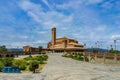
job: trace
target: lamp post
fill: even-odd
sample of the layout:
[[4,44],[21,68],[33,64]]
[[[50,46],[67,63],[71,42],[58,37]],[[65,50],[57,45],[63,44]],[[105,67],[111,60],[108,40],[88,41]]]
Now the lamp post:
[[116,51],[116,40],[114,40],[115,49]]
[[111,49],[112,50],[113,50],[112,45],[110,45]]
[[98,54],[100,51],[100,43],[101,42],[97,41],[98,47],[97,51],[98,49]]
[[107,47],[107,51],[109,54],[109,47]]
[[116,64],[117,62],[117,56],[116,45],[116,40],[114,40],[115,50],[115,57],[114,58]]

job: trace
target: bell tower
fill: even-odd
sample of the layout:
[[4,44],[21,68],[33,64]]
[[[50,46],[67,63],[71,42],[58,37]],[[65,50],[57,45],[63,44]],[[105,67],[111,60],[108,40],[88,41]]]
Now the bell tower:
[[54,26],[52,29],[52,45],[54,49],[54,45],[56,44],[56,28]]

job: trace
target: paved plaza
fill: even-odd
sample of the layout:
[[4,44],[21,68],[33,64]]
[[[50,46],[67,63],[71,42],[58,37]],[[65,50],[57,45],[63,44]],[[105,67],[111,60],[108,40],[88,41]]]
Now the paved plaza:
[[67,58],[61,57],[61,54],[54,53],[52,54],[53,53],[49,54],[49,58],[47,63],[44,68],[40,73],[33,74],[33,73],[11,74],[0,73],[0,80],[120,80],[120,66],[114,65],[98,64],[96,64],[85,62],[74,60],[70,58]]

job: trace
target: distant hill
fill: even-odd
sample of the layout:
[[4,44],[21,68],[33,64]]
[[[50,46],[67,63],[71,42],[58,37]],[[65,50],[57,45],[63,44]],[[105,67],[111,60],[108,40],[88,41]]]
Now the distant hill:
[[6,50],[11,51],[23,51],[23,49],[21,48],[17,49],[19,48],[10,48]]
[[[108,52],[108,50],[107,49],[95,48],[93,48],[99,51],[100,52]],[[86,52],[87,51],[88,52],[92,52],[93,49],[91,48],[87,48]]]
[[[23,49],[21,48],[17,49],[19,48],[9,48],[8,51],[23,51]],[[108,50],[107,49],[103,49],[99,48],[100,49],[96,48],[94,49],[96,49],[100,52],[108,52]],[[88,52],[92,52],[92,48],[87,48],[86,52],[87,51]]]

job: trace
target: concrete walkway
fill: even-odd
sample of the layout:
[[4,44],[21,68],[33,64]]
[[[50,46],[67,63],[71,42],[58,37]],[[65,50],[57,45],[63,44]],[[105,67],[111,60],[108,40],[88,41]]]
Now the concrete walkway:
[[46,76],[46,80],[120,80],[120,67],[118,66],[110,66],[103,64],[94,64],[86,62],[79,61],[68,58],[61,57],[61,55],[59,54],[51,54],[50,56],[49,54],[49,59],[48,63],[44,69],[44,72]]
[[47,63],[43,70],[42,69],[41,73],[34,74],[30,73],[22,74],[0,74],[0,80],[120,80],[120,66],[107,65],[103,64],[96,64],[85,62],[75,60],[68,58],[61,57],[61,54],[57,54],[55,53],[53,54],[49,54],[49,58]]

